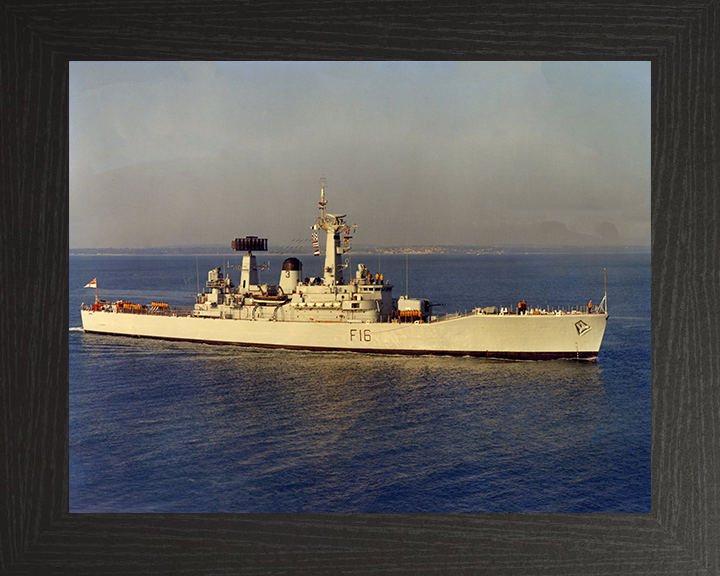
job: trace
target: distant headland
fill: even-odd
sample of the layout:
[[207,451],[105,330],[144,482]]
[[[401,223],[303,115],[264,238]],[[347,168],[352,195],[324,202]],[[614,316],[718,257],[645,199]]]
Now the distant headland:
[[[355,245],[352,252],[357,255],[483,255],[498,254],[531,254],[576,253],[650,253],[650,246],[625,245],[571,246],[533,246],[507,245],[503,246],[443,245],[432,245],[388,246],[382,247],[362,245]],[[71,256],[101,256],[146,255],[151,256],[172,255],[238,255],[229,246],[219,245],[209,245],[207,246],[184,246],[133,248],[115,248],[111,247],[95,248],[76,248],[68,250]],[[267,255],[311,255],[313,250],[300,246],[273,246],[269,244]]]

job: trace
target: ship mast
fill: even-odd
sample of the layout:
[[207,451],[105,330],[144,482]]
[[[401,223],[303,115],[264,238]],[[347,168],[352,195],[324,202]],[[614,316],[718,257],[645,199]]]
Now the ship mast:
[[606,274],[606,270],[604,267],[604,297],[602,303],[605,314],[607,315],[607,283]]
[[347,232],[356,229],[356,224],[349,225],[344,221],[345,215],[337,215],[326,213],[327,202],[325,198],[325,192],[326,180],[324,176],[320,179],[321,187],[321,196],[319,204],[320,217],[316,218],[314,229],[323,229],[326,233],[326,249],[324,271],[324,285],[332,286],[344,283],[342,271],[345,267],[342,263],[341,258],[344,253],[350,250],[349,237],[345,240],[345,245],[341,245],[340,233],[344,228]]
[[598,312],[601,311],[607,316],[608,315],[607,310],[607,281],[606,270],[604,267],[604,296],[598,308]]
[[319,203],[319,207],[321,211],[321,215],[320,217],[321,221],[325,219],[325,208],[327,204],[325,197],[324,191],[326,183],[326,179],[323,175],[320,180],[321,186],[321,199]]

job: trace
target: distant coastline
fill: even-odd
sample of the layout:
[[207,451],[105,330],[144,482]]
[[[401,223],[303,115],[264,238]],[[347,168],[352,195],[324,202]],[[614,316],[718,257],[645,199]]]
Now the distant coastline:
[[[353,247],[353,254],[358,255],[485,255],[498,254],[567,254],[608,253],[651,253],[650,246],[625,245],[595,246],[440,246],[433,245],[422,246],[409,246],[380,247],[362,246]],[[69,250],[70,256],[167,256],[238,255],[225,246],[175,246],[173,247],[126,248],[78,248]],[[269,247],[267,255],[312,255],[312,250],[302,248],[286,251]]]

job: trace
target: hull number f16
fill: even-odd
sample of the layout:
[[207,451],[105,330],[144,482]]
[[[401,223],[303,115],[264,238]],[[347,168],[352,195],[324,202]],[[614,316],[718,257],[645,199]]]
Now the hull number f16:
[[367,342],[371,341],[371,333],[370,329],[350,329],[350,341],[363,341]]

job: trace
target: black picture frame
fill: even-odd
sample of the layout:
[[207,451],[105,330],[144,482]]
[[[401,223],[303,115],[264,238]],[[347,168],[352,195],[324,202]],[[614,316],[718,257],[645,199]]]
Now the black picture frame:
[[[348,2],[287,2],[150,0],[140,3],[105,0],[51,4],[7,0],[0,7],[0,188],[3,192],[0,219],[0,572],[11,574],[317,574],[399,572],[411,573],[576,574],[708,574],[720,572],[720,384],[719,323],[713,315],[719,289],[718,215],[720,31],[717,0],[698,2],[512,3]],[[652,62],[652,511],[648,514],[68,514],[68,61],[81,60],[338,59],[648,60]]]

